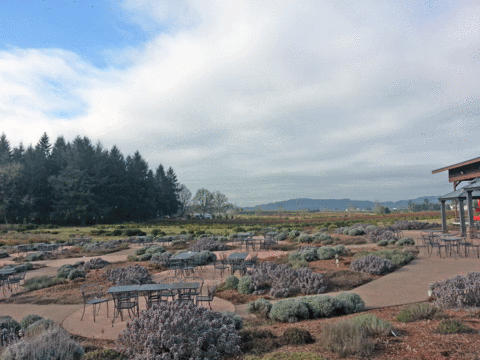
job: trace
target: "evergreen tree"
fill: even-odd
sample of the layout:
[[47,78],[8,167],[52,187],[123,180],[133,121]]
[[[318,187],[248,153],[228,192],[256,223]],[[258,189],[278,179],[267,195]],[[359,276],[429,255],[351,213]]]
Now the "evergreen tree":
[[10,144],[6,137],[5,133],[1,133],[3,134],[0,137],[0,165],[4,165],[10,163],[12,156],[12,152]]

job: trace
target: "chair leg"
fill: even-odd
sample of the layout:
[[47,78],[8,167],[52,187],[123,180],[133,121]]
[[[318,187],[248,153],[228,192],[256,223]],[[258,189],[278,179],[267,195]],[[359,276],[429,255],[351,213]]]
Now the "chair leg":
[[82,321],[84,316],[85,310],[85,305],[84,303],[83,313],[82,314],[81,321]]

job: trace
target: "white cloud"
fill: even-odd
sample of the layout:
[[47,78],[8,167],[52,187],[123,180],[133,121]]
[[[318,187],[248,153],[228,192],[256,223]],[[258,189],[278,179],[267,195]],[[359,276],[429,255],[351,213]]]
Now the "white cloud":
[[[57,49],[18,49],[0,52],[0,109],[2,129],[13,143],[36,143],[44,130],[53,138],[63,133],[69,140],[80,133],[109,147],[116,143],[126,154],[139,150],[153,168],[160,163],[174,168],[180,181],[195,191],[199,186],[224,191],[230,198],[252,203],[283,200],[287,195],[329,199],[333,188],[337,197],[349,196],[390,200],[426,195],[449,186],[445,179],[431,176],[431,169],[478,156],[475,127],[479,97],[480,40],[477,26],[480,10],[469,2],[448,6],[436,16],[407,2],[383,3],[373,2],[357,3],[354,12],[348,2],[166,1],[125,0],[123,4],[126,14],[152,34],[159,25],[168,25],[169,31],[158,34],[140,47],[104,52],[112,67],[102,71],[84,62],[79,55]],[[398,178],[382,180],[384,173],[399,173]],[[412,189],[411,183],[420,177],[423,185]],[[59,116],[58,112],[78,114],[72,117]],[[404,171],[409,167],[419,166],[411,173]],[[319,187],[312,177],[325,184]]]

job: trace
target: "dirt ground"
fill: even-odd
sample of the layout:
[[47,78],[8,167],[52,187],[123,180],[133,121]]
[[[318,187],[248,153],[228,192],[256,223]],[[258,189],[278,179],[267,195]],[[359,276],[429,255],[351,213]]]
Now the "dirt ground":
[[[455,359],[461,360],[472,359],[480,359],[480,318],[471,318],[466,310],[444,310],[446,316],[450,319],[457,319],[475,331],[469,334],[453,334],[445,335],[438,333],[437,328],[442,319],[426,320],[407,323],[397,322],[395,318],[404,306],[371,310],[361,314],[369,313],[391,323],[394,327],[394,331],[397,336],[391,335],[370,339],[373,345],[373,352],[366,358],[371,359],[415,359],[422,360]],[[301,346],[285,346],[275,350],[289,353],[302,351],[320,354],[326,359],[340,359],[337,355],[325,349],[322,343],[322,329],[325,324],[339,322],[358,315],[359,314],[333,318],[303,321],[293,324],[276,323],[264,326],[255,325],[255,329],[267,329],[279,337],[288,328],[295,327],[308,330],[317,341],[313,344]],[[356,357],[348,357],[345,359],[356,359]]]

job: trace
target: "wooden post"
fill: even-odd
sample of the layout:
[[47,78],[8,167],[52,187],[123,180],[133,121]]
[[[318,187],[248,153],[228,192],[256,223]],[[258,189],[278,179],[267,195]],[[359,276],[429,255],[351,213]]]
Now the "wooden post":
[[468,207],[469,225],[469,234],[471,239],[472,233],[472,231],[474,227],[474,217],[473,210],[472,195],[472,191],[467,191],[467,201]]
[[461,235],[464,236],[466,235],[465,218],[464,207],[464,203],[463,199],[459,199],[459,203],[460,207],[459,206],[460,219]]
[[442,227],[442,231],[443,233],[447,233],[447,224],[446,213],[446,209],[445,205],[446,201],[444,200],[442,200],[441,203],[441,209]]

